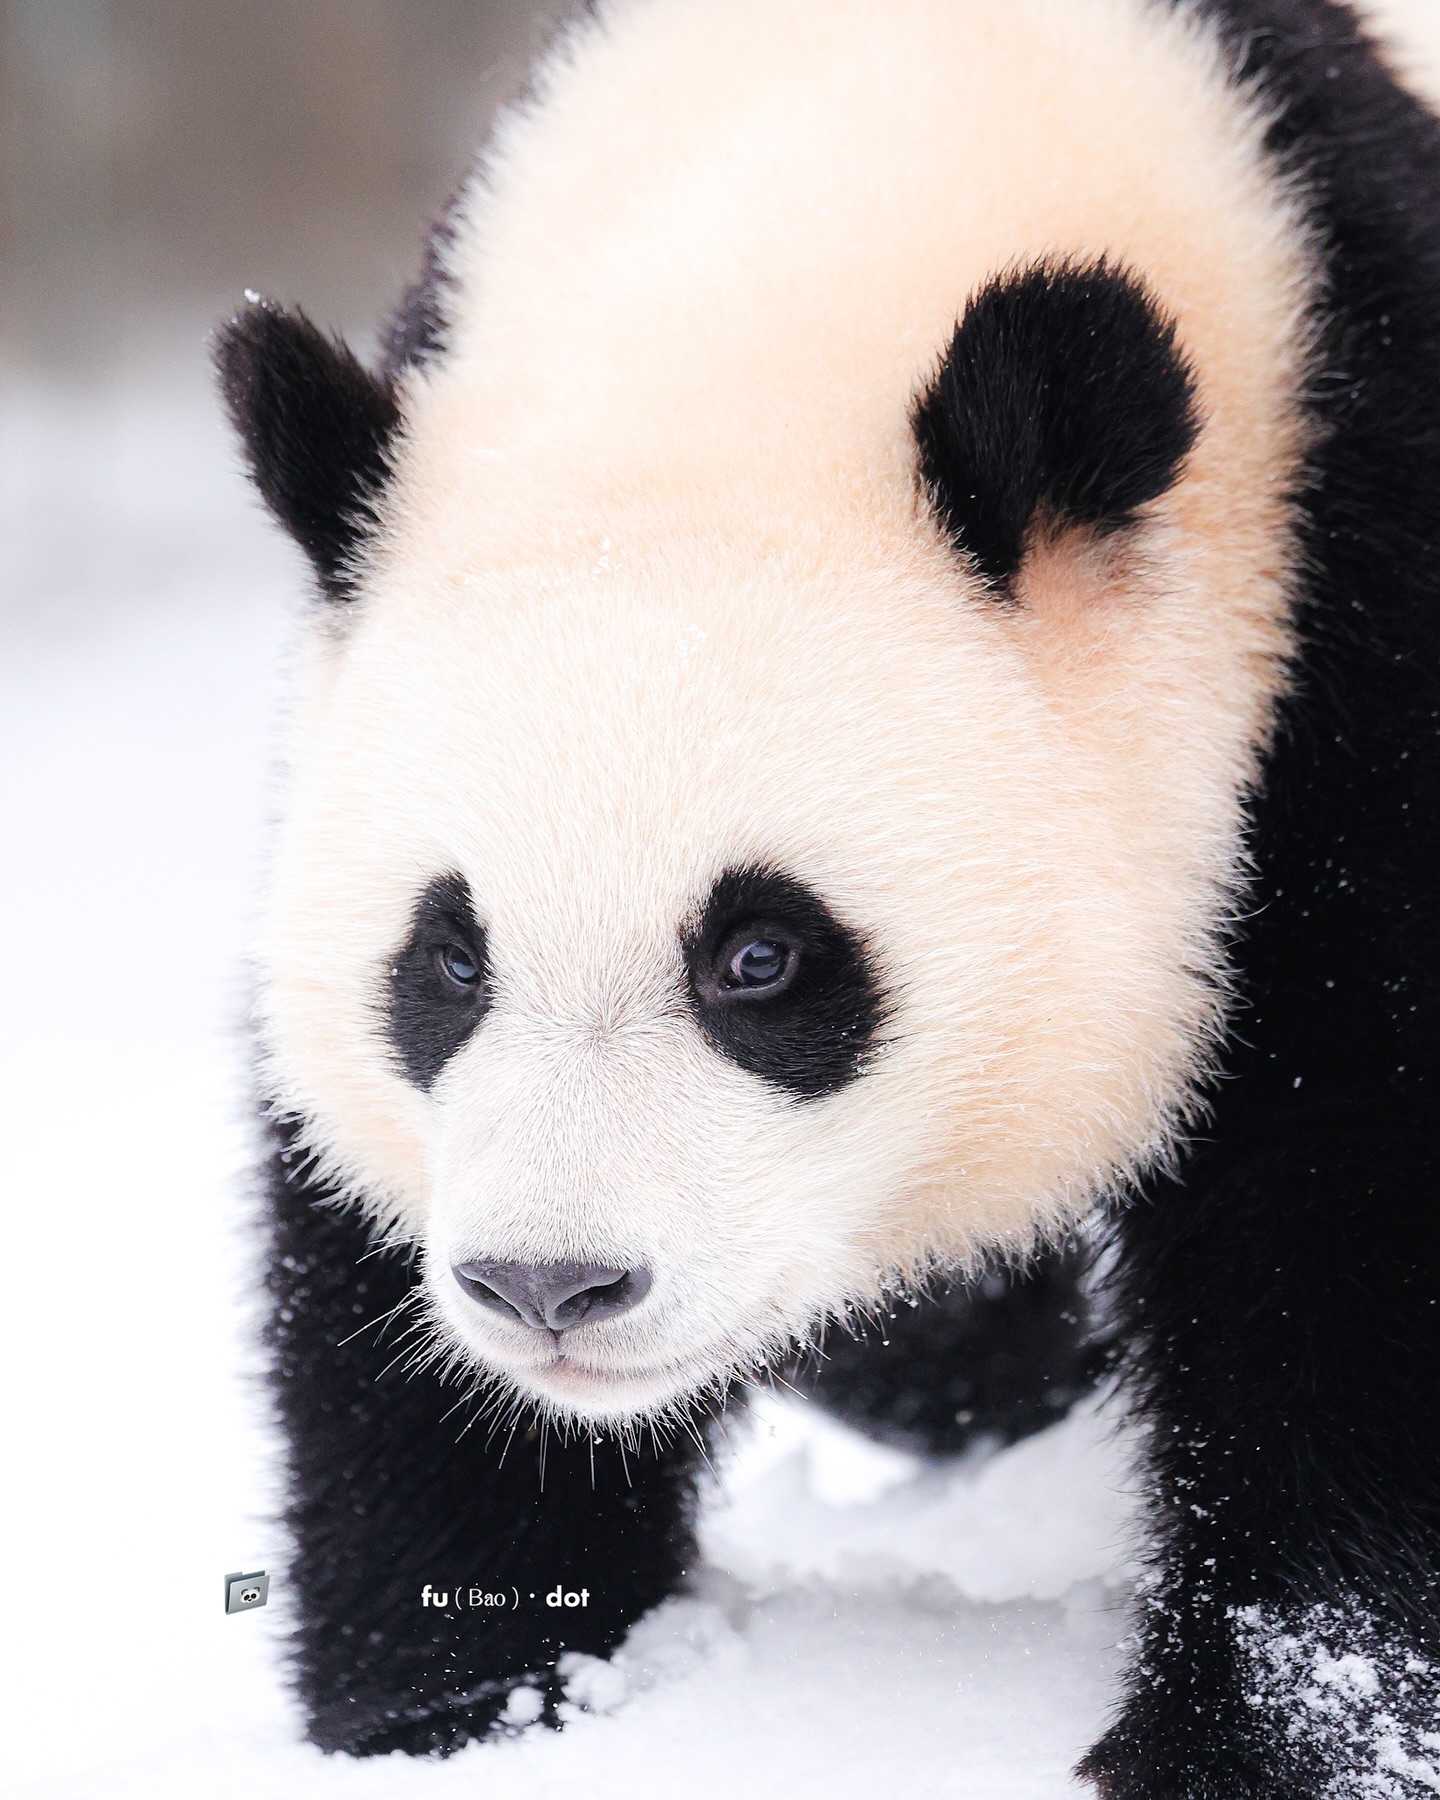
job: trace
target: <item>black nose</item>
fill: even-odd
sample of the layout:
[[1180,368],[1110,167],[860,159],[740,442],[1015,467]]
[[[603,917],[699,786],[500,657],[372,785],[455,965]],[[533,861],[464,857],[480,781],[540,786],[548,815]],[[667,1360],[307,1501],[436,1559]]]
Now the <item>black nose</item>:
[[475,1300],[536,1330],[562,1331],[576,1325],[618,1315],[635,1306],[648,1293],[652,1278],[648,1269],[640,1267],[625,1269],[577,1263],[534,1265],[494,1261],[469,1261],[454,1266],[453,1272],[461,1287]]

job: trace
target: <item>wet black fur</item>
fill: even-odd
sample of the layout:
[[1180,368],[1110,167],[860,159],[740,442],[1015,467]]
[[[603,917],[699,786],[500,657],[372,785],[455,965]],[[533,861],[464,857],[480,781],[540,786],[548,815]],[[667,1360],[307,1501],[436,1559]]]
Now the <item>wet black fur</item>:
[[1174,326],[1133,276],[1102,261],[1087,264],[1043,263],[998,275],[971,298],[933,380],[915,404],[911,418],[924,482],[941,525],[986,578],[1005,592],[1035,534],[1079,525],[1110,534],[1132,523],[1139,509],[1169,490],[1199,430],[1193,376],[1176,343]]
[[[855,1079],[882,1023],[885,1005],[874,960],[858,935],[836,919],[824,902],[792,876],[764,869],[735,869],[717,878],[695,927],[685,934],[684,949],[691,1006],[706,1041],[741,1067],[800,1099],[816,1099],[836,1092]],[[725,1002],[706,978],[719,947],[733,929],[753,925],[784,936],[798,947],[799,971],[792,986],[774,998]]]
[[1275,157],[1303,175],[1328,270],[1319,359],[1308,401],[1325,432],[1300,495],[1310,567],[1301,604],[1298,675],[1251,819],[1257,875],[1236,959],[1243,999],[1208,1128],[1174,1180],[1157,1182],[1124,1216],[1119,1302],[1137,1408],[1148,1427],[1153,1573],[1121,1716],[1084,1765],[1110,1800],[1292,1800],[1360,1792],[1357,1770],[1327,1766],[1316,1735],[1250,1704],[1231,1608],[1263,1602],[1291,1620],[1320,1603],[1375,1615],[1394,1646],[1440,1663],[1440,630],[1440,125],[1393,83],[1346,8],[1310,0],[1207,0],[1246,80],[1258,74],[1277,113],[1269,138]]
[[[427,1092],[448,1062],[474,1032],[488,1010],[491,998],[486,931],[475,917],[469,886],[458,873],[435,877],[415,904],[407,937],[390,966],[385,1008],[385,1032],[407,1078]],[[446,979],[439,965],[439,955],[452,944],[466,949],[480,975],[472,990],[460,989]]]
[[357,558],[378,524],[377,502],[393,473],[393,445],[402,421],[398,387],[407,373],[440,359],[448,347],[450,281],[445,264],[463,184],[429,230],[418,279],[406,290],[383,331],[378,372],[366,369],[342,340],[324,335],[300,309],[288,310],[267,299],[252,301],[214,334],[213,353],[227,410],[244,448],[253,481],[274,516],[310,557],[326,598],[347,602],[356,596]]
[[450,280],[443,260],[454,238],[452,219],[464,187],[458,189],[427,235],[420,275],[403,295],[384,333],[382,368],[388,381],[395,382],[408,370],[422,367],[442,357],[448,347]]

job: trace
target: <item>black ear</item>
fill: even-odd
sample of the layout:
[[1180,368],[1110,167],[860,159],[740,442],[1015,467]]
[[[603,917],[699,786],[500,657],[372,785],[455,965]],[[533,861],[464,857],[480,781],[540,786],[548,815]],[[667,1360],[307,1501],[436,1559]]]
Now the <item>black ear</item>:
[[244,445],[255,484],[270,509],[311,558],[328,598],[353,599],[353,556],[376,521],[375,501],[390,473],[389,449],[399,423],[399,409],[389,382],[371,375],[341,341],[324,336],[301,311],[289,312],[266,300],[249,305],[218,332],[213,349],[225,405]]
[[1137,509],[1169,490],[1200,431],[1193,371],[1177,345],[1175,326],[1136,277],[1101,260],[1090,265],[1040,264],[999,275],[971,298],[933,382],[915,404],[911,418],[924,481],[944,530],[998,589],[1006,592],[1035,533],[1077,524],[1108,533],[1132,523]]
[[461,205],[466,190],[463,183],[452,195],[445,209],[427,234],[420,276],[402,295],[384,333],[381,367],[390,382],[399,381],[409,369],[423,368],[441,358],[447,350],[450,326],[448,311],[453,283],[445,262],[455,238],[454,219]]

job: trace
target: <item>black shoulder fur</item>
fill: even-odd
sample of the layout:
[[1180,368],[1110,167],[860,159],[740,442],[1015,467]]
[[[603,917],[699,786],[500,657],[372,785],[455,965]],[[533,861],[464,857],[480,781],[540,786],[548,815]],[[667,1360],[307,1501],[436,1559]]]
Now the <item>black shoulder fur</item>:
[[[1203,0],[1244,83],[1258,82],[1273,113],[1269,153],[1301,182],[1326,265],[1318,363],[1307,388],[1318,442],[1299,495],[1307,558],[1295,679],[1252,812],[1253,889],[1234,957],[1243,1004],[1207,1129],[1174,1179],[1159,1181],[1126,1213],[1118,1295],[1136,1405],[1148,1429],[1153,1572],[1122,1715],[1082,1766],[1108,1800],[1308,1800],[1314,1795],[1429,1791],[1378,1758],[1386,1731],[1418,1765],[1427,1755],[1420,1733],[1440,1729],[1440,1000],[1440,188],[1440,123],[1397,85],[1348,8],[1323,0]],[[1415,1671],[1334,1725],[1265,1681],[1266,1657],[1287,1640],[1333,1656],[1382,1640]]]

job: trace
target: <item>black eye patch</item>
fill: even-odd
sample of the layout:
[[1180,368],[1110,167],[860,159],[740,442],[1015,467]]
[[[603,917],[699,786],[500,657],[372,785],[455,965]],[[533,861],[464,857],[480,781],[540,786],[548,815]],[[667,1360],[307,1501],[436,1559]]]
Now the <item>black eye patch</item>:
[[451,1057],[463,1046],[489,1009],[490,990],[485,931],[475,919],[470,889],[462,876],[451,872],[432,881],[416,902],[407,939],[393,959],[388,972],[386,1003],[386,1035],[408,1078],[421,1090],[429,1090]]
[[857,1077],[884,1017],[884,1001],[872,959],[861,939],[835,917],[818,897],[796,879],[772,870],[729,870],[715,882],[697,922],[682,937],[690,1000],[700,1029],[711,1046],[749,1072],[803,1100],[832,1094]]

